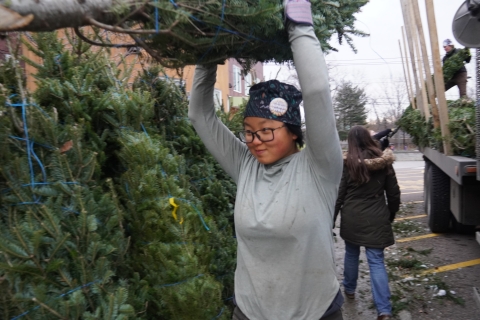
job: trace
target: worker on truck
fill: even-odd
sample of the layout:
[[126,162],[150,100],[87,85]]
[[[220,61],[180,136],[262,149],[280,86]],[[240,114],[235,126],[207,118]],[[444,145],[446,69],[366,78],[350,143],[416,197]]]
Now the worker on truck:
[[[467,70],[463,64],[453,75],[450,79],[445,79],[445,91],[449,91],[448,90],[456,85],[459,89],[460,98],[466,96],[467,74]],[[453,43],[450,39],[445,39],[443,42],[443,46],[446,53],[442,60],[445,68],[445,62],[453,56],[459,53],[460,49],[456,49]],[[471,59],[471,55],[469,53],[464,60],[467,63],[469,63]]]

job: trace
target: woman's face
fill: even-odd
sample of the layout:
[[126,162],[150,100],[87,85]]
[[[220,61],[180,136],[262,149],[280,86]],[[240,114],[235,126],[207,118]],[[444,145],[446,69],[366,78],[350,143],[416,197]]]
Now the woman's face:
[[273,132],[275,138],[271,141],[265,142],[260,141],[255,134],[252,142],[246,144],[250,151],[261,164],[271,164],[281,159],[299,151],[295,143],[296,135],[290,132],[283,122],[257,117],[248,117],[244,119],[244,130],[248,130],[252,132],[266,128],[275,129]]

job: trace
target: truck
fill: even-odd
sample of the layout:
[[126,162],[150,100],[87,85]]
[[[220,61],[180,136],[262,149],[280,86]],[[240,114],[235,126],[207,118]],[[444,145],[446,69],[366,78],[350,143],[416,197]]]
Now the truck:
[[[425,162],[424,173],[424,199],[425,211],[428,217],[428,224],[431,231],[435,233],[442,233],[452,230],[460,233],[474,231],[476,240],[480,245],[480,117],[480,0],[467,0],[460,7],[455,15],[452,28],[455,37],[458,42],[467,47],[476,48],[476,133],[476,159],[460,156],[448,156],[429,147],[421,148]],[[480,289],[473,286],[473,297],[480,309]]]
[[[428,216],[429,227],[433,233],[441,233],[453,230],[461,233],[473,231],[480,226],[480,47],[480,0],[465,1],[456,13],[453,23],[453,32],[456,40],[467,47],[476,47],[476,97],[476,159],[462,156],[448,156],[429,147],[421,148],[425,162],[424,177],[424,197],[425,211]],[[480,245],[480,230],[476,230],[476,240]]]

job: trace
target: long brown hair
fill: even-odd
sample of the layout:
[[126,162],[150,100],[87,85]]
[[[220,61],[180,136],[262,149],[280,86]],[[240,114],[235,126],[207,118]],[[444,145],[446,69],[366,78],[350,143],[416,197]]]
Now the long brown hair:
[[382,152],[378,147],[377,143],[372,138],[368,130],[361,126],[354,126],[349,132],[347,142],[348,140],[348,154],[345,163],[347,169],[352,180],[356,185],[360,185],[366,183],[370,180],[370,174],[363,160],[382,156]]

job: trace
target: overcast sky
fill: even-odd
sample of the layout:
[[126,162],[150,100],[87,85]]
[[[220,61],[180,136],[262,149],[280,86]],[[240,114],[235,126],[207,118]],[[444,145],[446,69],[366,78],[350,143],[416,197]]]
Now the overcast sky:
[[[327,62],[331,68],[330,73],[330,78],[349,80],[358,85],[365,88],[367,94],[373,98],[377,98],[377,108],[382,108],[382,94],[388,86],[395,85],[404,81],[404,75],[402,67],[398,40],[402,41],[401,28],[404,24],[399,0],[370,0],[356,16],[356,28],[371,35],[365,38],[355,37],[354,44],[357,50],[356,55],[346,43],[340,46],[335,41],[330,43],[340,51],[329,53],[326,57]],[[440,45],[444,39],[450,38],[457,47],[463,47],[454,38],[452,32],[452,22],[455,14],[464,1],[456,0],[433,0],[434,4],[438,35]],[[422,17],[428,51],[431,57],[430,42],[428,35],[428,25],[425,12],[425,0],[418,0]],[[469,92],[473,92],[475,85],[475,63],[473,58],[471,63],[467,65],[468,75],[472,77],[469,81]],[[277,74],[278,66],[266,65],[264,69],[264,74],[267,80],[274,78]],[[457,86],[446,92],[447,99],[457,99],[459,95]],[[282,68],[276,79],[285,81],[289,74],[286,67]],[[440,46],[440,52],[441,58],[446,53]],[[471,50],[472,56],[475,56],[475,50]]]

